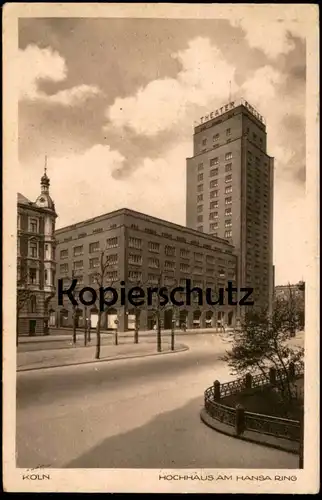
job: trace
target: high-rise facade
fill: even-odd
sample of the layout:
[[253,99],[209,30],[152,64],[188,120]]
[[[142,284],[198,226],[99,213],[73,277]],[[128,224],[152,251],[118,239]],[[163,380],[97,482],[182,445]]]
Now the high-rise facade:
[[267,154],[267,138],[265,120],[248,102],[242,100],[238,102],[233,102],[200,119],[201,123],[194,128],[193,145],[193,157],[187,159],[187,181],[186,222],[188,227],[225,239],[234,245],[238,257],[237,266],[238,287],[252,287],[255,305],[271,308],[273,293],[273,201],[274,159]]
[[41,192],[34,203],[18,192],[17,214],[17,333],[31,335],[48,333],[50,317],[53,312],[50,307],[50,302],[55,294],[55,273],[56,269],[55,252],[55,221],[57,216],[54,203],[49,193],[50,180],[45,172],[41,179]]

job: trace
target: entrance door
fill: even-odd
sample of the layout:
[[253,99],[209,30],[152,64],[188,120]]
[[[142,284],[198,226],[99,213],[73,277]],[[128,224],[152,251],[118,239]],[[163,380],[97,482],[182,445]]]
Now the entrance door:
[[91,328],[96,328],[98,320],[98,314],[96,313],[91,313],[90,319],[91,321]]
[[36,320],[29,320],[29,335],[34,335],[36,331]]

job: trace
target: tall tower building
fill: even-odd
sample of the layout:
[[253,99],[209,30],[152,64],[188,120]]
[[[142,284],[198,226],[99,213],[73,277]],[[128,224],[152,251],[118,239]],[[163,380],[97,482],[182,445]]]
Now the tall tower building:
[[41,192],[34,203],[18,192],[17,221],[18,228],[17,241],[17,333],[31,335],[48,333],[49,323],[54,312],[50,306],[51,301],[55,294],[55,276],[56,268],[55,245],[55,223],[57,216],[54,203],[49,193],[50,180],[47,175],[46,170],[41,178]]
[[252,287],[255,306],[271,308],[273,292],[273,199],[274,159],[267,154],[267,138],[265,120],[248,102],[242,99],[238,102],[232,102],[200,119],[200,124],[194,127],[193,146],[193,157],[187,159],[187,180],[186,223],[188,227],[225,239],[235,246],[238,257],[238,287]]

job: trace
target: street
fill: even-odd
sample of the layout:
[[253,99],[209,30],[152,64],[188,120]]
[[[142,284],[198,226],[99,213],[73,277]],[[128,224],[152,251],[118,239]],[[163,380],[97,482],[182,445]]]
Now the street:
[[226,348],[218,335],[195,335],[191,334],[179,340],[189,346],[189,350],[171,355],[122,360],[17,373],[17,467],[34,467],[42,465],[55,468],[192,468],[298,468],[298,456],[235,439],[218,433],[201,423],[199,413],[203,405],[203,391],[217,379],[224,381],[235,378],[229,374],[224,362],[220,359]]

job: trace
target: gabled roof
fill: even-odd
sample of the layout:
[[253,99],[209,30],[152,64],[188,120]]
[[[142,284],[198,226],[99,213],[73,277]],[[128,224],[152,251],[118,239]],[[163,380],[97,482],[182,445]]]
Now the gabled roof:
[[29,205],[32,204],[34,203],[32,202],[23,195],[21,193],[17,193],[18,197],[18,203],[27,204]]

